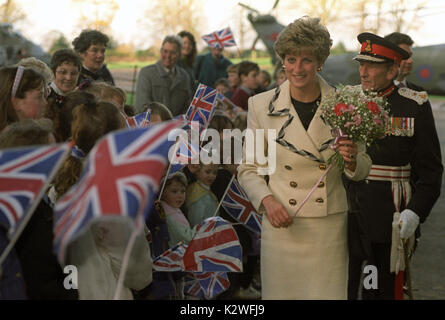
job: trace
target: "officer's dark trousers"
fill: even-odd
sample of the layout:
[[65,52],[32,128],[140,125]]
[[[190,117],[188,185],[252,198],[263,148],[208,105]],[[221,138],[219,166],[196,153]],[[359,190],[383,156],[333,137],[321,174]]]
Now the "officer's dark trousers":
[[374,265],[377,269],[377,281],[378,285],[377,289],[366,289],[362,283],[360,287],[360,280],[367,276],[367,274],[363,274],[363,266],[362,265],[364,261],[362,258],[355,256],[350,256],[349,265],[348,299],[354,300],[359,298],[358,292],[361,286],[361,298],[364,300],[394,300],[394,283],[395,277],[394,273],[390,273],[390,256],[391,244],[383,243],[371,243],[371,256],[368,257],[366,265]]
[[[348,298],[351,300],[356,300],[360,298],[366,300],[371,300],[375,299],[379,300],[390,299],[394,299],[394,283],[395,275],[390,273],[390,257],[391,243],[375,243],[371,242],[364,227],[366,223],[358,211],[351,210],[348,215],[348,238],[349,260]],[[365,260],[367,265],[374,265],[377,269],[377,289],[366,289],[361,281],[371,273],[364,274]]]

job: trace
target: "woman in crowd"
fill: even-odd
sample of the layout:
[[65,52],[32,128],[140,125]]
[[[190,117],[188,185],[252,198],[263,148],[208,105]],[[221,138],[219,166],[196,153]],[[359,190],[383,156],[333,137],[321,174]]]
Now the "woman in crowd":
[[44,116],[52,120],[54,124],[55,136],[58,142],[64,141],[70,136],[58,134],[61,131],[70,131],[70,127],[60,118],[71,118],[71,109],[66,110],[67,95],[76,88],[77,83],[81,67],[81,61],[78,55],[73,51],[69,49],[62,49],[55,52],[52,57],[50,65],[55,79],[50,84],[50,93],[48,97],[48,105]]
[[0,69],[0,131],[4,130],[9,124],[15,122],[26,119],[37,119],[42,117],[47,103],[46,96],[46,87],[44,77],[40,74],[33,70],[21,66],[17,67],[7,67]]
[[[276,141],[276,155],[276,165],[275,170],[267,170],[267,164],[258,164],[257,159],[252,163],[243,162],[239,168],[239,180],[257,211],[267,216],[262,220],[261,257],[262,299],[347,299],[347,273],[348,261],[346,225],[348,208],[345,190],[342,183],[342,173],[335,165],[328,173],[309,200],[295,217],[296,209],[314,186],[327,167],[326,161],[334,152],[329,146],[332,140],[331,129],[320,117],[319,102],[333,89],[317,74],[329,55],[332,42],[328,31],[317,18],[303,17],[288,25],[279,35],[274,49],[282,61],[288,80],[275,89],[257,95],[249,99],[248,129],[273,129],[280,133]],[[357,147],[353,141],[343,139],[336,145],[346,164],[345,173],[349,179],[360,180],[367,176],[371,164],[363,146]],[[264,150],[268,150],[267,141],[263,140]],[[265,173],[269,175],[268,184],[264,178]]]
[[193,70],[193,68],[197,53],[197,49],[196,42],[194,36],[190,32],[186,31],[182,31],[177,35],[182,38],[183,42],[183,47],[181,53],[181,59],[177,63],[181,68],[185,69],[190,78],[191,85],[193,90],[196,86],[195,81],[195,76]]
[[75,89],[78,81],[80,71],[82,66],[80,58],[73,50],[67,49],[62,49],[55,52],[52,57],[50,64],[51,69],[54,75],[54,81],[50,83],[51,92],[48,98],[55,98],[55,100],[62,100],[65,95]]

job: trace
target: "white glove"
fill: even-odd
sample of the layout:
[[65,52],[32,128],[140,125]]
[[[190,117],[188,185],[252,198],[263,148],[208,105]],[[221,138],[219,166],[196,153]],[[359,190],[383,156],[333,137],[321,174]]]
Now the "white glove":
[[405,239],[407,239],[411,237],[414,233],[419,224],[419,219],[418,215],[411,210],[410,209],[406,209],[401,212],[399,221],[399,225],[401,224],[400,234],[400,238]]

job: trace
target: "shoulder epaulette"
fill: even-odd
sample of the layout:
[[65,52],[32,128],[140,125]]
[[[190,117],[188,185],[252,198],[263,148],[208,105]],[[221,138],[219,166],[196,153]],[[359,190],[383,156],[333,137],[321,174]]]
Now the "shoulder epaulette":
[[428,95],[426,91],[416,91],[409,88],[404,87],[398,89],[398,93],[402,96],[415,101],[420,105],[421,105],[428,101]]

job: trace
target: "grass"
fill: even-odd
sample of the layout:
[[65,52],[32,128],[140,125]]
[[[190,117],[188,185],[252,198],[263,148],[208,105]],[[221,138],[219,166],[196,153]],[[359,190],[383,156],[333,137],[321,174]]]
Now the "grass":
[[[139,69],[145,66],[152,64],[156,62],[156,60],[152,60],[148,61],[127,61],[107,62],[107,68],[112,69],[132,69],[136,66]],[[260,69],[264,69],[270,72],[273,71],[273,66],[269,57],[263,57],[261,58],[257,58],[252,60],[247,58],[242,59],[238,58],[230,59],[231,62],[235,64],[240,62],[243,60],[247,60],[255,62],[259,65]]]
[[147,65],[149,65],[155,63],[156,61],[152,60],[154,61],[128,61],[130,62],[125,61],[111,62],[107,63],[107,68],[110,69],[132,69],[136,66],[139,69]]

